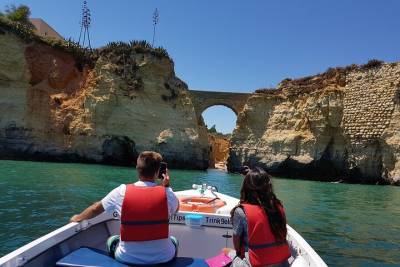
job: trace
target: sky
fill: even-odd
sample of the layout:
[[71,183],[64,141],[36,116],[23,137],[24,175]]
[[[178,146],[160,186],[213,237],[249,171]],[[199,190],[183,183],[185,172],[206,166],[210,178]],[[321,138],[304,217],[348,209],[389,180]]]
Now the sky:
[[[252,92],[259,88],[274,87],[284,78],[297,78],[320,73],[331,67],[365,63],[372,58],[391,62],[400,60],[400,0],[337,0],[333,1],[323,0],[204,0],[200,1],[190,0],[87,0],[92,15],[91,34],[92,47],[100,47],[111,41],[147,40],[151,43],[153,31],[152,15],[156,7],[159,11],[160,20],[156,30],[155,45],[166,48],[174,61],[176,75],[188,84],[189,89],[236,92]],[[26,4],[31,8],[32,16],[42,18],[64,37],[78,39],[80,28],[81,0],[0,0],[0,9],[9,4]],[[210,126],[216,124],[217,130],[226,133],[232,132],[237,116],[227,107],[218,106],[207,109],[203,114],[206,124]]]

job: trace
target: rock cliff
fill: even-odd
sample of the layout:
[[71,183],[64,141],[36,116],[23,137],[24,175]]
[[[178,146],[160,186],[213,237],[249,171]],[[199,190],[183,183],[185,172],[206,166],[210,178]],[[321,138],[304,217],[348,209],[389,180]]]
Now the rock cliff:
[[237,125],[232,137],[228,168],[233,171],[243,165],[261,165],[275,174],[289,177],[312,178],[320,180],[344,180],[352,182],[400,184],[400,63],[384,64],[377,61],[372,61],[365,65],[330,69],[323,74],[296,80],[287,79],[281,82],[276,90],[257,90],[249,99],[243,111],[239,114]]
[[[194,105],[194,101],[185,83],[175,76],[173,62],[164,49],[154,49],[144,42],[113,43],[89,53],[70,42],[56,42],[44,39],[0,19],[0,158],[87,162],[128,165],[132,164],[140,151],[153,150],[161,152],[171,168],[205,169],[209,166],[211,149],[226,146],[226,142],[220,146],[218,140],[208,139],[207,130]],[[322,74],[295,80],[286,79],[275,89],[257,91],[249,97],[242,111],[238,112],[237,125],[230,141],[228,168],[232,171],[244,165],[259,165],[280,176],[307,178],[332,181],[343,180],[351,182],[400,184],[400,63],[386,64],[376,61],[360,66],[354,65],[344,68],[333,68]],[[225,156],[221,153],[217,155],[212,154],[211,159]]]
[[9,158],[42,160],[92,162],[131,165],[141,150],[153,150],[161,152],[171,167],[203,169],[208,167],[209,155],[209,148],[206,129],[198,124],[193,105],[188,93],[187,85],[175,76],[173,62],[163,49],[153,49],[145,43],[135,42],[129,44],[114,43],[93,52],[90,64],[82,63],[74,53],[51,44],[35,36],[31,38],[0,22],[0,158]]
[[229,153],[230,141],[229,137],[217,134],[209,133],[208,136],[208,141],[211,147],[210,160],[209,167],[213,168],[217,165],[221,165],[225,166]]

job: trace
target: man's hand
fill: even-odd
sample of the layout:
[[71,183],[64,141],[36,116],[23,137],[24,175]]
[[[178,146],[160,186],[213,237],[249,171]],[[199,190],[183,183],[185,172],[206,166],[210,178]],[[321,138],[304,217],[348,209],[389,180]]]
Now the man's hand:
[[170,179],[168,169],[167,169],[165,174],[163,174],[162,186],[167,187],[171,186],[170,185]]
[[79,215],[74,215],[70,218],[70,222],[80,222],[81,220],[79,217]]
[[96,217],[97,216],[103,212],[104,212],[104,209],[100,201],[98,202],[97,202],[87,208],[81,213],[77,215],[72,216],[70,220],[70,222],[78,222]]

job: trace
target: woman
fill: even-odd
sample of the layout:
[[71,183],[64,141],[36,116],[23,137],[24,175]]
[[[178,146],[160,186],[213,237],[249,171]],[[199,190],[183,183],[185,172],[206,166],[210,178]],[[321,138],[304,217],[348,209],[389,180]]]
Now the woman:
[[291,255],[286,239],[287,230],[284,210],[281,202],[275,195],[273,191],[270,175],[260,168],[256,168],[248,171],[243,182],[240,194],[240,202],[231,212],[233,227],[233,241],[235,250],[227,249],[223,250],[233,260],[231,266],[237,267],[238,266],[269,266],[280,267],[289,266],[288,259]]

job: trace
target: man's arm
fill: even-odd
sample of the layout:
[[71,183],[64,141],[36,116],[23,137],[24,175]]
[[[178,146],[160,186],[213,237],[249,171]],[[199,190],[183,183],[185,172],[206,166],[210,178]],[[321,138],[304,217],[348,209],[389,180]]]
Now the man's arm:
[[[163,179],[161,183],[162,185],[163,186],[167,188],[170,187],[170,181],[169,172],[167,168],[165,175],[164,173],[163,175]],[[173,194],[176,199],[177,203],[177,207],[175,211],[172,213],[175,213],[179,211],[179,209],[180,205],[179,200],[174,193]]]
[[177,213],[179,211],[180,205],[179,199],[177,198],[178,199],[178,203],[175,213]]
[[93,204],[80,213],[80,214],[72,216],[70,220],[70,222],[81,222],[79,221],[90,219],[95,217],[104,212],[104,209],[102,204],[101,201],[100,201]]

